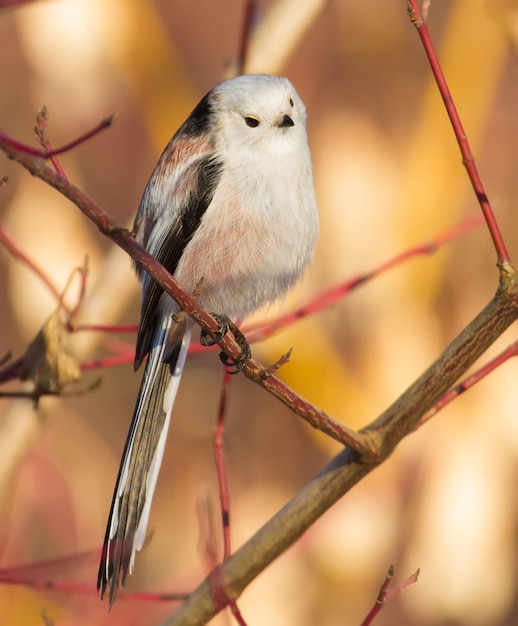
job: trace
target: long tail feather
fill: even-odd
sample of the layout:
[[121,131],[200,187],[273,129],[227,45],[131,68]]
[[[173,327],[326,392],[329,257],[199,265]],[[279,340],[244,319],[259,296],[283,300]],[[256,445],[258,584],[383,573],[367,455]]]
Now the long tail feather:
[[109,586],[110,606],[114,603],[119,584],[124,584],[125,578],[133,569],[136,551],[141,549],[145,539],[151,504],[163,455],[171,414],[190,342],[190,330],[184,333],[180,342],[172,351],[167,353],[167,362],[163,362],[167,339],[172,322],[171,316],[167,316],[155,338],[144,373],[118,476],[106,532],[97,583],[101,598]]

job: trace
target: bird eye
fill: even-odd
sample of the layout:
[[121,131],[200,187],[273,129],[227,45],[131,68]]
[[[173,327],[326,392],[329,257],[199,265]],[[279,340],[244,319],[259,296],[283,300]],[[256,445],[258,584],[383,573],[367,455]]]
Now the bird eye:
[[253,128],[257,127],[260,123],[260,120],[256,117],[258,116],[251,115],[247,115],[249,116],[245,116],[245,122],[249,127]]
[[293,107],[294,105],[294,101],[292,97],[290,97],[289,102],[290,106]]

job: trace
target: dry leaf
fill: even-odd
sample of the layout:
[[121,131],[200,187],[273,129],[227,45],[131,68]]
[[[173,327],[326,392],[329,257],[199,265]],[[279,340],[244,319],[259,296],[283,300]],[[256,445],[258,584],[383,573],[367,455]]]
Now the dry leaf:
[[34,380],[36,395],[47,392],[60,393],[64,387],[80,379],[80,370],[78,362],[68,349],[70,336],[66,326],[65,312],[59,306],[48,318],[41,329],[28,347],[24,359],[24,370],[22,376],[22,380]]

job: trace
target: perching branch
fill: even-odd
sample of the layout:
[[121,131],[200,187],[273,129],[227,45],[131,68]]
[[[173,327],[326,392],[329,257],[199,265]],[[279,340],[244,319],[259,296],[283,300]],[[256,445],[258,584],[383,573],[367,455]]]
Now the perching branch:
[[[35,176],[45,181],[74,203],[97,227],[101,233],[110,239],[125,251],[154,278],[188,315],[198,323],[201,328],[212,334],[218,332],[218,324],[209,313],[199,306],[194,297],[187,293],[163,267],[136,241],[128,230],[122,228],[110,217],[90,198],[67,179],[46,165],[43,159],[26,151],[23,146],[0,132],[0,149],[23,166]],[[302,398],[276,377],[264,374],[269,370],[252,359],[243,370],[246,376],[266,389],[314,427],[320,430],[345,445],[350,445],[361,454],[369,458],[373,452],[368,449],[369,443],[367,439],[315,407]],[[239,359],[240,349],[237,343],[226,335],[218,344],[230,358]]]
[[[458,336],[429,368],[385,411],[362,431],[371,438],[373,449],[377,449],[379,455],[376,463],[365,464],[351,448],[346,448],[331,461],[324,470],[307,485],[234,554],[213,571],[212,576],[217,576],[224,586],[227,598],[235,599],[260,572],[291,545],[326,511],[368,473],[389,456],[395,447],[412,429],[417,422],[450,387],[518,316],[518,285],[515,270],[508,265],[501,275],[500,285],[494,298]],[[210,575],[189,597],[186,602],[161,626],[180,626],[205,623],[224,607],[216,605],[211,590]]]
[[[299,537],[329,508],[366,474],[388,457],[398,442],[410,432],[421,418],[495,340],[518,316],[518,294],[516,274],[509,262],[500,265],[500,283],[494,298],[426,371],[394,404],[358,434],[344,427],[345,440],[350,439],[353,447],[347,447],[316,477],[243,546],[212,573],[169,620],[167,624],[203,623],[231,600],[237,598],[250,581]],[[174,280],[124,229],[120,229],[93,201],[70,182],[45,165],[43,160],[14,147],[0,135],[0,148],[34,174],[54,187],[76,204],[84,214],[96,224],[100,231],[114,241],[143,266],[200,326],[210,332],[217,331],[217,324]],[[263,368],[253,360],[245,369],[246,376],[267,389],[310,423],[338,439],[342,436],[342,425],[335,431],[335,421],[300,397],[274,376],[262,377]],[[239,347],[226,336],[219,345],[231,357],[239,357]],[[224,590],[224,594],[214,594],[214,579]]]

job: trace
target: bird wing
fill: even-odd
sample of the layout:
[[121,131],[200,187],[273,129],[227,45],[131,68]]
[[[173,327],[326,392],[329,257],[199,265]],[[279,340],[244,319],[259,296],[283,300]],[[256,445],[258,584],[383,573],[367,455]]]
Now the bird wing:
[[[160,264],[173,275],[184,250],[196,231],[204,214],[211,202],[221,177],[223,166],[221,160],[216,157],[212,148],[200,157],[192,158],[192,142],[183,141],[175,136],[166,149],[173,153],[164,160],[164,154],[151,178],[142,199],[137,216],[135,228],[137,236]],[[140,322],[136,344],[135,369],[137,369],[150,350],[161,312],[159,305],[164,292],[162,287],[150,276],[141,270],[143,297]],[[157,215],[158,208],[168,204],[174,210]],[[182,151],[185,157],[182,161]],[[170,168],[176,163],[177,167]]]

